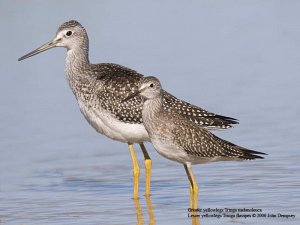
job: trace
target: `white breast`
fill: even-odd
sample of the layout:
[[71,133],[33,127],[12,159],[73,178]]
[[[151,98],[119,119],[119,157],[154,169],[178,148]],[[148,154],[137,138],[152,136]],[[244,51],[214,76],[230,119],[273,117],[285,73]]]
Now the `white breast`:
[[106,110],[97,108],[96,109],[92,107],[88,108],[83,102],[78,99],[78,103],[81,111],[87,120],[90,124],[92,126],[100,133],[114,140],[127,143],[142,143],[140,142],[150,141],[148,134],[146,130],[142,124],[135,124],[125,123],[115,118],[111,113]]

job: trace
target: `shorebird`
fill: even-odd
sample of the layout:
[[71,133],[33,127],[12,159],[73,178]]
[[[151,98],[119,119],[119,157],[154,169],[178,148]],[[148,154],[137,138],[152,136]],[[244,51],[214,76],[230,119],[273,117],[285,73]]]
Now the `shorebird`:
[[[128,144],[133,164],[134,190],[134,198],[138,198],[138,188],[140,168],[134,152],[133,143],[139,143],[145,159],[146,183],[145,194],[150,196],[150,178],[152,163],[151,159],[143,143],[150,140],[148,134],[143,126],[142,113],[142,97],[137,97],[125,103],[120,102],[124,97],[136,91],[143,75],[133,70],[120,65],[109,63],[91,64],[89,60],[89,42],[87,33],[84,27],[77,21],[71,20],[63,24],[59,27],[53,40],[47,43],[18,59],[20,61],[55,47],[63,47],[67,49],[66,65],[65,70],[69,85],[77,100],[80,110],[86,119],[96,131],[114,140],[120,141]],[[177,98],[163,90],[163,107],[166,111],[175,112],[183,115],[199,126],[204,126],[208,128],[226,129],[238,123],[236,119],[215,114],[188,103]]]
[[149,135],[151,141],[158,153],[166,158],[183,164],[190,183],[191,208],[198,208],[198,187],[192,171],[192,164],[229,160],[246,160],[263,159],[261,155],[266,153],[250,150],[227,141],[216,136],[206,129],[198,126],[187,118],[175,112],[169,112],[164,109],[163,102],[163,91],[160,82],[157,78],[151,76],[142,78],[138,89],[136,92],[123,99],[123,103],[139,95],[143,97],[144,99],[142,114],[143,123]]

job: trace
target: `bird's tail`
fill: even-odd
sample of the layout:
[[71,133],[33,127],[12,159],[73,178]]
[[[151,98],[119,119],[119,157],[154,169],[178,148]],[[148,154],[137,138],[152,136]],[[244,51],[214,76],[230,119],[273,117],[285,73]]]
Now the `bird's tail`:
[[224,153],[225,155],[223,156],[237,158],[245,160],[263,159],[265,158],[260,155],[268,155],[265,153],[248,149],[245,148],[234,144],[228,141],[222,139],[216,136],[215,136],[218,143],[223,147]]

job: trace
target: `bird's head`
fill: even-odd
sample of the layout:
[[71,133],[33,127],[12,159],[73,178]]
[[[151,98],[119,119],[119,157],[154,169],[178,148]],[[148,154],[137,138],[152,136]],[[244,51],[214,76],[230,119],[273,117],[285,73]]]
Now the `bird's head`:
[[30,57],[38,54],[49,49],[56,47],[64,47],[70,50],[77,48],[88,48],[88,37],[85,28],[78,22],[74,20],[73,20],[66,22],[59,27],[54,38],[49,42],[45,44],[33,51],[25,55],[18,59],[20,61]]
[[123,102],[135,97],[135,96],[139,95],[143,97],[145,99],[152,99],[157,97],[161,94],[162,88],[160,82],[156,77],[152,76],[147,76],[149,77],[143,77],[140,82],[140,84],[138,90],[123,100]]

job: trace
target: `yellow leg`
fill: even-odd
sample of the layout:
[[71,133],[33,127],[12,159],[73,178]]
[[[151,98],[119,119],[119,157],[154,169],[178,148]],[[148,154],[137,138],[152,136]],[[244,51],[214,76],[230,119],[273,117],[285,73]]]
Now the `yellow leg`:
[[192,220],[192,225],[200,225],[200,221],[199,217],[193,217]]
[[[185,170],[189,180],[190,184],[190,208],[194,209],[198,209],[198,186],[193,175],[193,174],[192,170],[191,165],[184,165]],[[193,212],[192,211],[192,215],[196,216],[192,218],[192,225],[200,225],[200,220],[198,216],[195,215],[198,215],[197,211]]]
[[152,204],[150,196],[146,196],[146,201],[148,208],[149,221],[149,225],[154,225],[156,220],[155,219],[154,213],[153,210],[154,208]]
[[134,150],[133,145],[128,143],[128,145],[130,152],[132,160],[133,165],[133,169],[134,185],[134,193],[133,198],[136,199],[138,198],[139,179],[140,170],[137,159],[136,160],[136,156]]
[[137,225],[143,225],[144,223],[142,211],[142,209],[140,205],[139,201],[137,198],[135,199],[134,200],[135,207],[137,219]]
[[190,207],[194,209],[197,209],[198,207],[198,186],[193,175],[192,169],[190,165],[184,165],[185,170],[187,174],[188,178],[190,182]]
[[143,143],[141,143],[140,146],[144,156],[145,161],[144,161],[146,173],[146,181],[145,194],[146,196],[150,196],[150,191],[151,175],[152,161]]
[[191,184],[190,185],[190,208],[192,208],[193,210],[194,206],[193,201],[194,203],[193,198],[194,194],[193,193],[193,188]]

